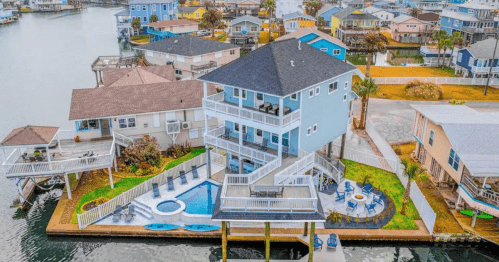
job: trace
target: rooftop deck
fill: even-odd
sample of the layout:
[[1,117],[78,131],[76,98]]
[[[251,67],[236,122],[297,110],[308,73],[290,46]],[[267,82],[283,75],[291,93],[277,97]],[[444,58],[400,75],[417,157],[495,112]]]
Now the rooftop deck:
[[129,67],[128,66],[132,67],[133,65],[137,66],[138,61],[138,57],[131,57],[111,56],[100,56],[91,64],[92,71],[100,71],[106,69],[113,69],[120,68],[123,66]]

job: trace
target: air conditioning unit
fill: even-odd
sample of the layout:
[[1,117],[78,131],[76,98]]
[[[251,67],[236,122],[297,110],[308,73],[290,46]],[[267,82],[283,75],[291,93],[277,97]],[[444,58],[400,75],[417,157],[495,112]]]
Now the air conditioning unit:
[[181,125],[182,129],[190,129],[192,125],[192,123],[190,122],[182,122]]

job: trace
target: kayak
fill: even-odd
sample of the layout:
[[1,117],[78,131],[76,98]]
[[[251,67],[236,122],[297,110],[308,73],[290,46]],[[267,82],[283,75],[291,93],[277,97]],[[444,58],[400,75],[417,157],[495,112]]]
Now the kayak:
[[[492,219],[493,217],[493,216],[487,213],[483,212],[481,212],[481,214],[477,216],[477,218],[486,219]],[[471,210],[461,210],[460,212],[465,215],[472,216],[473,216],[473,211]]]
[[202,231],[200,232],[211,231],[216,230],[220,228],[221,227],[216,225],[202,224],[193,224],[189,225],[185,225],[183,228],[190,231]]
[[144,228],[151,230],[164,231],[172,230],[176,229],[180,227],[180,225],[170,224],[163,224],[158,223],[154,224],[150,224],[144,225]]

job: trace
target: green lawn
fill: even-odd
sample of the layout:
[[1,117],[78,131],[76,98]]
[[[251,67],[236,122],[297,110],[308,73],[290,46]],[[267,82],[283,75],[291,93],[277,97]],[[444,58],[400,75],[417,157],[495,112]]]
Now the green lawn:
[[406,208],[406,215],[399,214],[402,207],[404,188],[401,183],[396,174],[373,167],[361,164],[351,161],[343,159],[342,162],[346,165],[345,178],[359,182],[363,182],[366,175],[369,177],[367,181],[371,183],[375,187],[385,192],[394,202],[397,211],[391,220],[382,229],[419,229],[414,220],[420,220],[419,214],[410,198]]
[[[114,183],[114,190],[109,186],[103,187],[90,192],[82,196],[79,201],[73,214],[71,221],[73,223],[77,223],[77,214],[83,213],[82,206],[91,201],[101,198],[111,199],[130,189],[155,176],[159,174],[156,174],[148,176],[128,177],[120,179],[118,182]],[[174,167],[205,152],[205,148],[200,148],[192,150],[189,154],[174,160],[168,163],[163,171],[165,171]]]

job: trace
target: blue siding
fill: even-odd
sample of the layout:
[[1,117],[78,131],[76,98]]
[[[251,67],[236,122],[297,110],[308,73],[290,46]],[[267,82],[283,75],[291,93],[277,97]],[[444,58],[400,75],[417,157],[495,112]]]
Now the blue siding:
[[323,17],[326,22],[327,22],[327,26],[330,27],[331,25],[331,16],[341,10],[339,7],[334,7],[321,14],[320,17]]
[[300,93],[298,93],[297,96],[297,101],[291,100],[290,97],[286,97],[283,102],[283,105],[288,107],[292,110],[290,111],[294,111],[298,109],[299,109],[300,105]]
[[176,14],[170,15],[169,12],[177,8],[176,3],[153,3],[155,4],[147,3],[135,2],[130,4],[130,16],[133,18],[139,17],[141,21],[141,25],[143,26],[148,23],[152,14],[157,15],[159,21],[176,19]]
[[[342,61],[345,61],[346,55],[346,50],[345,48],[324,39],[322,39],[317,41],[310,44],[313,47],[320,50],[321,48],[325,48],[328,50],[324,51],[324,52]],[[340,54],[338,55],[334,55],[333,52],[334,49],[338,49],[340,50]]]
[[466,49],[463,49],[458,51],[458,57],[460,53],[461,54],[462,54],[461,62],[456,62],[457,64],[458,65],[469,70],[471,70],[471,68],[469,65],[469,60],[472,56],[470,52]]
[[224,101],[231,103],[238,104],[239,102],[238,98],[234,97],[233,90],[233,88],[231,87],[226,87],[228,86],[224,87]]

